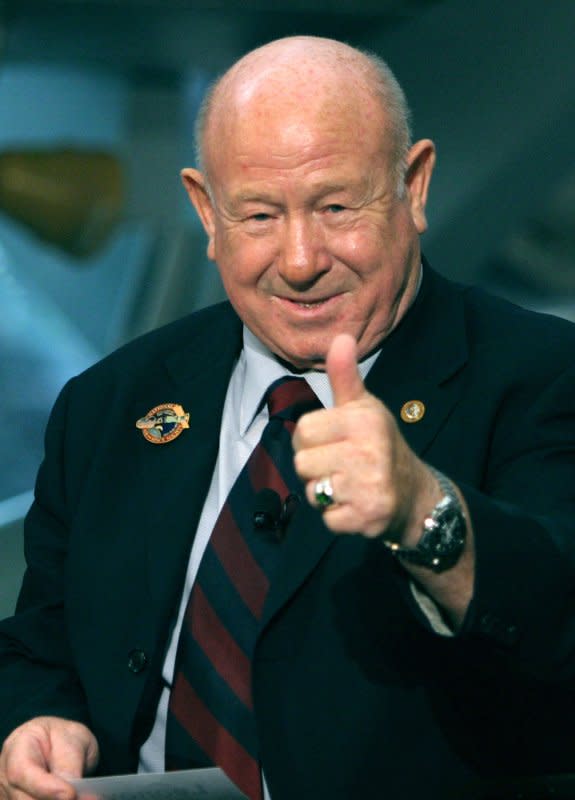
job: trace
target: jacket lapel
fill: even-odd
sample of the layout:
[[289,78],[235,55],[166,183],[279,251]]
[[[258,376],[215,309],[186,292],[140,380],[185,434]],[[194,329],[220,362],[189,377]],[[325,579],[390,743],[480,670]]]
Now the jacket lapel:
[[[460,395],[461,384],[457,377],[468,360],[462,289],[455,287],[427,267],[421,292],[412,311],[389,339],[384,342],[380,356],[368,376],[366,383],[367,389],[380,398],[394,415],[401,432],[412,449],[422,458],[449,415]],[[418,415],[401,414],[416,402]]]
[[155,445],[145,442],[150,460],[156,457],[154,491],[158,499],[157,510],[148,521],[148,570],[151,606],[161,610],[160,616],[165,619],[179,599],[188,561],[190,549],[209,487],[218,451],[220,424],[226,392],[231,372],[241,347],[241,326],[235,315],[230,314],[219,321],[217,337],[212,329],[201,331],[180,350],[169,357],[165,365],[169,376],[169,389],[164,388],[157,402],[178,402],[189,415],[189,429],[184,430],[178,439],[164,445]]

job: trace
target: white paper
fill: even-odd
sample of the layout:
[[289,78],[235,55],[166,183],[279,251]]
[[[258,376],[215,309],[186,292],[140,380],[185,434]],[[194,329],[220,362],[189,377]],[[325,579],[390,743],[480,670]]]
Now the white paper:
[[71,781],[78,791],[79,800],[247,800],[246,796],[235,786],[219,768],[207,768],[174,772],[127,775],[97,778],[87,778]]

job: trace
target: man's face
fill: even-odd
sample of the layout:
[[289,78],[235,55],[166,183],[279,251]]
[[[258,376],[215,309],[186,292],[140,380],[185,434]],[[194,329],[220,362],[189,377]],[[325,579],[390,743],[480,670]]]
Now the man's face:
[[[357,339],[360,358],[371,350],[390,332],[410,303],[416,288],[420,262],[419,235],[425,228],[424,203],[415,177],[400,198],[396,177],[390,169],[390,156],[382,147],[381,120],[366,123],[341,109],[336,113],[324,108],[312,114],[265,112],[237,121],[209,150],[209,171],[213,204],[200,188],[201,175],[190,169],[183,175],[210,238],[208,255],[217,262],[228,297],[245,324],[274,353],[299,368],[322,368],[330,344],[336,333],[349,332]],[[417,162],[410,172],[417,173]]]

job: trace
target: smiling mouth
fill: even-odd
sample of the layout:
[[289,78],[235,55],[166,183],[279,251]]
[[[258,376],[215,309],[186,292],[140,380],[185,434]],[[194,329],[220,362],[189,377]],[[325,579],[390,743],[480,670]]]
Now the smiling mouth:
[[294,298],[284,297],[286,298],[280,298],[285,302],[306,309],[312,309],[324,305],[329,302],[333,300],[337,295],[331,296],[313,300],[302,300]]
[[301,320],[318,321],[325,320],[327,315],[334,314],[346,292],[340,291],[326,296],[313,298],[307,297],[295,297],[276,295],[274,299],[284,311],[288,315],[293,315]]
[[307,302],[299,301],[289,301],[299,306],[306,309],[311,309],[323,304],[328,301],[326,299],[320,300]]

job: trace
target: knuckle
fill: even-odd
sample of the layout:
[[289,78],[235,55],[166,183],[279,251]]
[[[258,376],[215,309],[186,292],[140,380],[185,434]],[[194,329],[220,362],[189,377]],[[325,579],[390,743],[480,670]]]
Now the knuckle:
[[294,456],[294,466],[296,471],[299,475],[303,477],[305,473],[306,456],[304,451],[297,451]]
[[323,515],[323,519],[326,526],[334,533],[338,533],[343,532],[344,529],[336,514],[332,511],[326,511]]
[[7,787],[11,787],[20,785],[26,776],[26,769],[25,762],[18,758],[18,754],[16,754],[9,752],[5,760],[3,773],[5,778]]
[[[310,481],[316,477],[316,465],[315,460],[311,454],[305,450],[300,453],[299,452],[294,460],[294,467],[296,472],[301,479],[305,481]],[[314,483],[309,487],[313,490]]]
[[294,438],[299,447],[304,446],[309,439],[310,433],[313,426],[313,422],[308,415],[304,415],[298,420],[294,434]]

